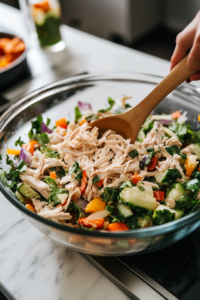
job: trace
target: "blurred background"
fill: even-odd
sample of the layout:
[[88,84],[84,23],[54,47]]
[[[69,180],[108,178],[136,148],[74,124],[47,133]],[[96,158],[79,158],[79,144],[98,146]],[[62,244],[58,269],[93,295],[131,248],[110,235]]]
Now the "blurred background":
[[[160,57],[169,60],[173,51],[175,44],[175,37],[193,18],[198,11],[200,6],[200,0],[150,0],[99,0],[60,0],[62,11],[62,19],[63,23],[70,26],[108,40]],[[19,8],[18,0],[3,0],[2,2],[10,5]]]

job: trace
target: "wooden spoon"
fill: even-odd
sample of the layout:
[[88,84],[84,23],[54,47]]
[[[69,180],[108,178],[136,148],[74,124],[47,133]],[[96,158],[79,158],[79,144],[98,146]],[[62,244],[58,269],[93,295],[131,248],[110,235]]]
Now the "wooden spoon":
[[192,75],[197,72],[187,67],[187,55],[184,59],[180,61],[178,65],[152,90],[140,103],[133,108],[123,114],[111,116],[99,119],[91,123],[91,127],[99,127],[99,133],[101,134],[110,129],[121,135],[126,139],[130,139],[133,144],[135,140],[141,127],[148,116],[155,107],[165,97],[184,81],[188,79]]

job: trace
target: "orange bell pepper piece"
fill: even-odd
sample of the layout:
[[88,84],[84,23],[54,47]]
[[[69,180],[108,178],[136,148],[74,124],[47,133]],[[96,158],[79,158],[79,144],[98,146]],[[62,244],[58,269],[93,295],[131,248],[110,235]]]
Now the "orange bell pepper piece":
[[54,171],[52,172],[50,172],[50,176],[52,179],[56,179],[57,177],[56,172]]
[[14,155],[20,155],[20,150],[11,149],[7,149],[7,154]]
[[57,127],[61,127],[65,129],[67,129],[68,124],[67,126],[67,120],[65,118],[61,118],[63,119],[60,119],[55,122],[56,126]]
[[32,211],[32,212],[36,212],[34,207],[29,203],[30,204],[26,204],[26,208]]
[[129,230],[128,226],[124,223],[110,223],[108,226],[108,231],[125,231]]

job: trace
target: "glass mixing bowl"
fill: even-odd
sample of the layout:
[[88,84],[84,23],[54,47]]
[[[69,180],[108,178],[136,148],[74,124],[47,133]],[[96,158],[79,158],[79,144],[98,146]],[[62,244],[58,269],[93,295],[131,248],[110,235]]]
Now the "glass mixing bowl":
[[[0,146],[3,157],[2,167],[6,170],[5,157],[7,147],[12,148],[16,139],[21,136],[23,140],[28,141],[27,133],[30,129],[30,120],[42,113],[44,118],[50,117],[52,125],[58,119],[64,117],[73,119],[74,108],[78,101],[89,102],[92,106],[94,111],[103,107],[107,102],[107,98],[111,97],[116,100],[122,99],[123,95],[132,96],[130,103],[133,107],[150,92],[162,78],[152,75],[129,73],[109,74],[103,74],[79,76],[57,82],[31,93],[20,100],[6,111],[0,118]],[[72,249],[82,252],[95,255],[114,256],[129,254],[149,252],[163,248],[179,240],[187,235],[197,228],[200,224],[200,211],[195,212],[176,221],[161,225],[143,229],[132,230],[124,232],[99,232],[84,230],[58,224],[43,218],[25,208],[15,197],[6,185],[0,181],[0,189],[5,196],[23,215],[31,224],[44,234],[56,242]],[[200,98],[200,89],[189,84],[183,83],[159,104],[155,109],[156,113],[170,113],[175,110],[180,109],[188,111],[188,120],[192,125],[193,129],[199,130],[196,117],[200,112],[199,102]]]

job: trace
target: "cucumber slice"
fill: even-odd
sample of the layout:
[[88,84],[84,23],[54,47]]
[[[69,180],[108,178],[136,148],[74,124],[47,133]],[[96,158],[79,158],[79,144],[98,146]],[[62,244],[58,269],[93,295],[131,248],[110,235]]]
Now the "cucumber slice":
[[130,208],[127,206],[123,204],[118,204],[118,208],[120,215],[121,215],[126,218],[127,217],[129,217],[133,215],[133,214]]
[[61,203],[62,204],[65,202],[68,197],[68,196],[67,192],[66,194],[58,194],[57,197],[58,199]]
[[196,144],[194,144],[193,143],[194,153],[197,157],[197,159],[200,159],[200,145]]
[[15,194],[15,195],[19,201],[23,204],[25,203],[25,198],[21,195],[23,194],[20,194],[17,190]]
[[175,184],[175,185],[168,194],[166,199],[174,199],[172,200],[176,201],[183,196],[185,196],[185,190],[182,184],[178,183]]
[[163,131],[169,136],[172,137],[176,137],[178,139],[177,135],[172,131],[168,128],[167,127],[163,127]]
[[159,205],[156,209],[153,214],[153,219],[154,223],[158,224],[159,225],[173,221],[178,219],[182,216],[184,212],[182,211],[170,209],[170,208],[164,205]]
[[25,183],[22,183],[17,189],[17,191],[21,194],[26,198],[28,199],[33,198],[40,198],[40,195],[33,189]]
[[158,183],[161,183],[162,180],[165,173],[166,172],[160,172],[155,174],[155,178]]
[[[155,198],[150,195],[150,192],[149,187],[147,191],[145,184],[144,186],[145,191],[141,191],[137,186],[134,186],[130,188],[124,188],[122,192],[120,194],[120,198],[123,202],[125,204],[129,203],[130,204],[134,206],[136,206],[148,209],[149,210],[155,210],[158,205]],[[153,188],[151,187],[150,187],[151,189]],[[153,194],[153,189],[152,192]]]

